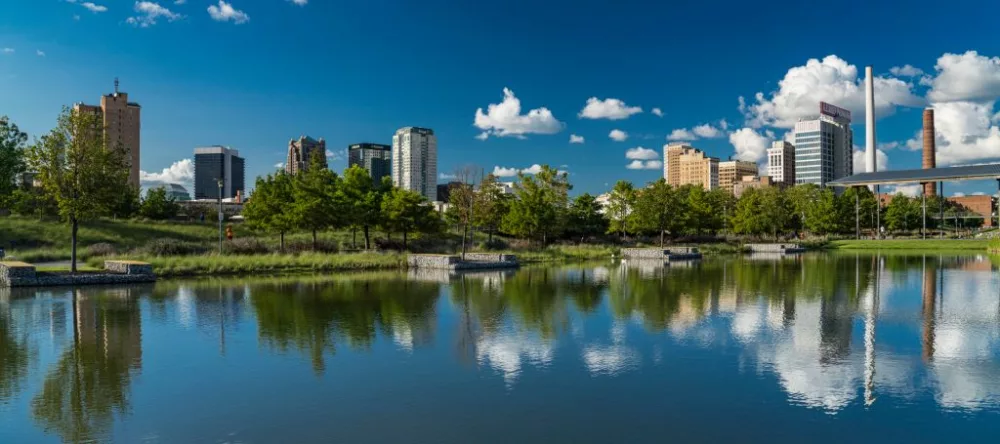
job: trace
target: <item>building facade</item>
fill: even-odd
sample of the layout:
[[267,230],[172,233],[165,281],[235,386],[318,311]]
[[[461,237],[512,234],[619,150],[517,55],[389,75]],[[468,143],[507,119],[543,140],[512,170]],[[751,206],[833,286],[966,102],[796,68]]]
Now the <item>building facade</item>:
[[191,197],[187,189],[180,184],[168,183],[163,183],[151,186],[150,186],[147,192],[156,189],[164,189],[167,197],[172,199],[177,202],[190,201]]
[[101,97],[100,105],[89,105],[78,103],[74,105],[74,112],[92,113],[100,116],[103,122],[105,144],[108,149],[120,149],[125,152],[125,156],[129,164],[129,185],[138,188],[140,184],[140,172],[141,134],[141,106],[137,103],[128,101],[128,94],[119,91],[118,82],[116,78],[114,93],[105,95]]
[[769,176],[744,176],[741,181],[733,185],[733,193],[736,198],[740,198],[747,189],[755,188],[760,189],[767,188],[775,184]]
[[195,175],[194,182],[194,195],[195,200],[210,199],[217,199],[221,196],[218,181],[222,179],[222,199],[234,199],[243,195],[245,191],[245,163],[243,158],[239,157],[239,151],[221,146],[200,147],[194,150]]
[[316,140],[307,136],[301,136],[298,140],[293,139],[289,141],[288,150],[285,165],[285,171],[289,174],[293,175],[305,170],[309,165],[313,158],[318,156],[324,169],[328,167],[326,157],[326,143],[323,138]]
[[767,150],[768,162],[768,174],[773,182],[791,184],[795,184],[795,146],[787,141],[774,141],[770,149]]
[[850,111],[822,102],[820,102],[820,115],[817,119],[797,122],[794,129],[795,139],[795,183],[812,183],[823,187],[829,182],[853,174],[853,133],[850,127]]
[[735,185],[743,180],[744,177],[756,177],[758,174],[758,167],[756,163],[752,162],[736,160],[731,160],[718,163],[718,180],[719,188],[732,192]]
[[720,162],[718,158],[708,156],[702,151],[688,147],[687,149],[671,160],[677,168],[671,167],[669,184],[676,187],[687,185],[697,185],[702,187],[706,190],[712,190],[719,187],[719,166]]
[[391,177],[392,153],[392,148],[390,145],[367,143],[349,144],[348,151],[348,162],[349,166],[359,166],[368,171],[371,178],[377,183],[381,181],[383,177]]
[[684,144],[669,144],[664,149],[663,157],[664,161],[664,178],[669,185],[675,186],[680,186],[680,156],[691,152],[700,151],[695,148]]
[[391,173],[394,186],[419,193],[431,201],[437,201],[437,145],[435,133],[430,129],[414,127],[406,127],[397,130],[393,137]]
[[976,214],[982,217],[983,221],[983,227],[994,227],[993,215],[993,211],[996,207],[993,197],[988,195],[970,195],[968,196],[958,196],[948,197],[947,201],[952,203],[958,206],[960,211],[968,213]]

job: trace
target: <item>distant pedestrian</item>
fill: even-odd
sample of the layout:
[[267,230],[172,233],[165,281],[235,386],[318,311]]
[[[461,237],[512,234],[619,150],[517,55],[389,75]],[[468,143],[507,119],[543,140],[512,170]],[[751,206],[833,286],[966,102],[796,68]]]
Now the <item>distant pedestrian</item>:
[[232,225],[227,225],[225,231],[225,233],[227,240],[232,241],[234,236]]

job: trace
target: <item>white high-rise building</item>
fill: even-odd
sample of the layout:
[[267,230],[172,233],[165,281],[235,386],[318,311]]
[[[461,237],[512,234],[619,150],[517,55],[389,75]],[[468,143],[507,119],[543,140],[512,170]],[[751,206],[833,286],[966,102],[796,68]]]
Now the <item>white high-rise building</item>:
[[820,101],[820,116],[814,120],[802,121],[795,123],[795,180],[797,184],[812,183],[822,186],[831,181],[853,174],[853,133],[850,127],[851,119],[849,111]]
[[768,162],[768,174],[773,182],[781,182],[791,184],[795,184],[795,145],[783,140],[772,142],[772,148],[767,150]]
[[431,129],[412,127],[398,129],[393,137],[392,152],[392,165],[391,172],[394,186],[419,193],[431,201],[437,201],[437,148],[436,137]]

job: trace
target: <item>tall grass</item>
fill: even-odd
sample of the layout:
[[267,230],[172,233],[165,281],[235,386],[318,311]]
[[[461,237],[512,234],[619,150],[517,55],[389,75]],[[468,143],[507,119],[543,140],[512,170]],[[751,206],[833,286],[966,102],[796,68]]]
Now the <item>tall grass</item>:
[[995,240],[979,239],[908,239],[906,240],[840,240],[830,242],[829,247],[839,249],[884,250],[960,250],[983,251],[989,249]]
[[[188,276],[237,274],[241,275],[304,272],[394,270],[405,269],[406,265],[405,255],[399,254],[358,253],[342,254],[304,253],[300,254],[230,255],[219,256],[214,254],[189,256],[131,256],[127,258],[148,262],[153,266],[154,272],[161,276]],[[98,266],[103,262],[103,258],[95,258],[88,262],[91,266]]]

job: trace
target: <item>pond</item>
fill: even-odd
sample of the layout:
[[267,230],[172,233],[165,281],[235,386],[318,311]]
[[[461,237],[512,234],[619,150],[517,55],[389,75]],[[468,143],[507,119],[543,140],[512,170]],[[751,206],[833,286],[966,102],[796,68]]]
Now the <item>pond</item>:
[[1000,431],[1000,276],[990,256],[827,253],[788,257],[764,256],[710,258],[692,263],[607,262],[461,274],[434,271],[159,282],[154,285],[104,288],[0,290],[0,443],[90,442],[157,443],[369,443],[795,442],[995,442]]

